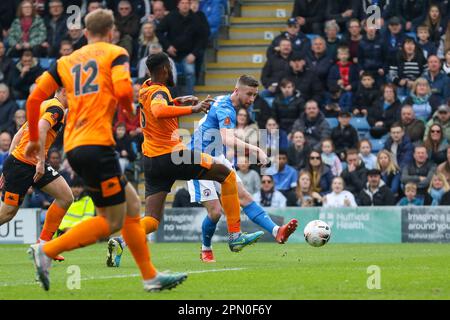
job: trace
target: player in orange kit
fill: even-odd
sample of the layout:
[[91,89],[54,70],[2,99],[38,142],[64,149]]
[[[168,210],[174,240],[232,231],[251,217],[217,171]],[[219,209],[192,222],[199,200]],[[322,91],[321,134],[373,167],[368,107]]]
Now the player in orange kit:
[[156,291],[173,288],[187,278],[186,273],[159,273],[151,263],[144,230],[140,225],[140,200],[135,190],[122,174],[118,158],[114,149],[115,142],[113,137],[112,122],[118,103],[131,111],[133,94],[129,69],[129,58],[126,50],[111,43],[114,18],[111,10],[97,9],[87,15],[85,19],[88,44],[70,54],[59,59],[55,65],[40,78],[35,89],[27,101],[27,110],[30,132],[30,140],[26,153],[28,157],[35,157],[39,149],[37,127],[37,105],[60,86],[66,87],[69,107],[64,136],[64,148],[69,162],[74,171],[84,179],[86,190],[93,200],[96,207],[97,216],[80,223],[60,237],[43,244],[31,245],[29,252],[33,259],[39,279],[45,290],[50,290],[49,270],[51,258],[63,252],[93,244],[120,230],[141,272],[145,291]]
[[[146,216],[140,221],[147,234],[156,231],[163,216],[165,199],[175,181],[197,179],[218,181],[222,186],[221,200],[227,221],[229,237],[229,246],[231,251],[238,252],[246,246],[254,243],[263,235],[262,231],[249,234],[240,232],[240,206],[235,172],[222,163],[214,159],[210,155],[187,149],[178,135],[178,117],[195,113],[207,111],[214,100],[209,98],[198,103],[197,99],[191,96],[173,99],[167,87],[173,85],[173,77],[168,56],[164,53],[157,53],[149,56],[146,62],[151,78],[144,83],[140,91],[141,117],[141,125],[144,136],[144,142],[142,146],[144,156],[146,211]],[[112,238],[108,244],[109,253],[106,264],[111,267],[118,267],[124,243],[120,238]],[[259,158],[262,164],[267,163],[268,159],[265,153],[260,153]],[[125,244],[129,245],[125,238]]]
[[[14,137],[10,149],[10,156],[6,159],[0,181],[0,189],[4,189],[0,211],[0,226],[14,218],[28,190],[32,186],[37,188],[50,195],[55,199],[48,209],[43,229],[38,240],[43,243],[51,240],[65,214],[73,201],[73,196],[70,188],[65,180],[49,164],[45,163],[46,156],[58,133],[63,127],[65,112],[67,108],[67,101],[65,89],[59,88],[56,93],[54,98],[45,101],[41,104],[39,114],[40,154],[38,159],[29,159],[25,157],[25,149],[30,139],[28,124],[26,123],[21,127]],[[55,260],[61,261],[65,259],[61,256],[55,256]]]

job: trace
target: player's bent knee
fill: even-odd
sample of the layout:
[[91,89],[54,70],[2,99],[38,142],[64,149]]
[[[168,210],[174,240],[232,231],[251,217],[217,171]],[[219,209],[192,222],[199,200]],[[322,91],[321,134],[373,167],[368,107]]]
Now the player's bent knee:
[[1,209],[0,210],[0,225],[4,225],[3,224],[8,222],[14,218],[17,213],[19,209],[19,207],[17,207],[6,205],[2,205]]

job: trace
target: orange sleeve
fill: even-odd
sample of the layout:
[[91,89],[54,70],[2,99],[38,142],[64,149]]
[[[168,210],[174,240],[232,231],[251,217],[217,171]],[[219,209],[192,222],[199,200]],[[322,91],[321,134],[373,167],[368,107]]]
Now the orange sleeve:
[[29,131],[30,141],[38,141],[39,136],[38,129],[38,124],[40,117],[40,104],[56,91],[58,87],[57,83],[53,77],[49,72],[45,72],[36,82],[36,87],[29,96],[26,104],[28,127],[29,125]]
[[158,119],[163,118],[171,118],[192,114],[192,108],[188,107],[182,107],[170,106],[168,105],[166,100],[163,98],[155,97],[151,102],[151,111],[154,116]]
[[131,81],[129,66],[129,59],[128,55],[124,54],[119,54],[113,61],[111,65],[112,69],[111,72],[115,96],[119,100],[119,104],[124,107],[125,107],[128,112],[132,112],[133,110],[132,106],[133,98],[133,91]]

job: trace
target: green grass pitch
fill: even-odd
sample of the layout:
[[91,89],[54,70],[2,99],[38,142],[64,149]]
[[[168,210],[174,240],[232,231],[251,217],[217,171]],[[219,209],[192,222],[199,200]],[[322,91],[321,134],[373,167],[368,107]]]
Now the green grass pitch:
[[[331,243],[321,248],[314,248],[304,244],[279,245],[270,243],[260,243],[245,249],[240,253],[231,253],[224,243],[215,244],[216,264],[204,264],[199,261],[199,244],[175,243],[151,244],[153,261],[159,270],[186,271],[190,273],[187,281],[175,289],[158,293],[147,293],[143,291],[140,278],[129,251],[125,252],[120,269],[105,267],[106,244],[103,243],[71,252],[65,253],[66,261],[62,263],[55,263],[51,271],[51,287],[49,292],[43,291],[34,281],[34,270],[26,252],[27,245],[0,245],[0,299],[200,299],[398,299],[450,299],[450,244],[335,244]],[[67,283],[69,275],[68,266],[79,266],[81,274],[80,289],[68,290]],[[371,264],[380,267],[380,289],[367,289],[367,282],[372,273],[368,273],[368,268]]]

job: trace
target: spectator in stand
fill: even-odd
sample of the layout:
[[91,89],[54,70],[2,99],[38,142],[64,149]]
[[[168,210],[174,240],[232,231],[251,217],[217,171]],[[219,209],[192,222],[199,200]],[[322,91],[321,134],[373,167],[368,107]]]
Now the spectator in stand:
[[429,199],[431,201],[430,205],[433,206],[438,206],[442,200],[444,194],[450,190],[450,187],[444,175],[439,173],[437,173],[433,175],[430,185],[428,189],[428,196],[424,197]]
[[[428,9],[428,13],[425,19],[422,23],[422,25],[428,28],[430,40],[433,44],[435,48],[438,48],[440,40],[445,31],[447,19],[443,14],[442,16],[439,6],[436,4],[431,4]],[[419,29],[418,32],[419,34]]]
[[305,101],[311,100],[315,100],[318,104],[322,102],[324,89],[318,77],[315,73],[310,70],[306,69],[306,62],[304,57],[297,53],[294,53],[291,58],[289,65],[289,72],[288,70],[289,78],[294,82],[296,90],[298,90]]
[[47,39],[42,45],[42,46],[50,57],[58,57],[58,49],[60,48],[60,44],[63,38],[67,32],[67,18],[64,13],[64,8],[63,4],[61,0],[51,0],[49,3],[49,7],[50,17],[45,18],[45,22],[47,33]]
[[261,187],[261,183],[259,173],[254,170],[250,168],[250,164],[248,159],[245,155],[238,158],[237,165],[238,169],[237,174],[241,180],[244,186],[248,193],[253,194],[259,191]]
[[133,8],[129,0],[121,0],[118,5],[118,14],[115,15],[115,23],[121,35],[129,35],[130,37],[135,39],[138,38],[140,29],[140,18],[133,12]]
[[0,42],[0,83],[10,83],[10,77],[11,71],[13,67],[13,60],[10,58],[6,56],[5,44],[1,41]]
[[273,118],[269,118],[266,123],[265,128],[267,131],[267,141],[266,145],[268,149],[269,149],[271,153],[276,153],[277,150],[284,149],[288,149],[288,142],[287,133],[283,130],[279,128],[277,121]]
[[383,46],[383,53],[385,60],[386,69],[397,64],[397,56],[403,45],[406,36],[402,29],[401,19],[395,16],[389,19],[388,27],[386,31],[382,36]]
[[58,58],[61,58],[59,57],[70,55],[73,51],[72,43],[70,41],[66,40],[62,40],[60,44],[59,54]]
[[0,39],[2,39],[6,36],[15,17],[15,16],[17,9],[17,1],[2,1],[0,4]]
[[[217,36],[221,25],[222,15],[221,0],[201,0],[199,4],[200,11],[206,16],[210,32],[210,39],[215,39]],[[198,2],[199,0],[193,0]]]
[[364,187],[360,189],[362,191],[358,191],[357,202],[359,206],[395,206],[395,197],[390,189],[384,182],[381,178],[381,172],[377,169],[372,169],[367,172],[367,181],[364,185]]
[[300,131],[304,132],[306,140],[309,146],[313,148],[320,148],[320,141],[326,138],[329,138],[331,132],[330,127],[324,116],[320,111],[317,102],[313,100],[309,100],[305,105],[305,112],[301,114],[299,118],[295,121],[292,127],[292,132]]
[[391,152],[399,168],[403,168],[410,164],[413,160],[413,156],[414,148],[409,137],[405,133],[405,129],[401,123],[394,123],[390,129],[390,136],[386,141],[383,148]]
[[77,25],[78,24],[72,24],[68,26],[68,33],[64,40],[67,40],[71,42],[73,49],[73,50],[77,50],[81,48],[83,46],[87,44],[87,40],[83,33],[83,31],[82,27]]
[[401,198],[397,205],[400,206],[423,206],[424,204],[424,196],[418,196],[418,187],[416,183],[412,182],[408,182],[405,186],[405,197]]
[[432,108],[430,104],[431,90],[430,86],[428,82],[425,78],[417,78],[413,83],[411,89],[410,95],[405,99],[404,103],[412,106],[416,116],[418,120],[425,122],[429,119],[432,113]]
[[354,195],[348,191],[344,189],[345,184],[343,179],[339,176],[333,178],[332,187],[332,192],[328,194],[323,197],[323,208],[334,208],[353,207],[357,207]]
[[259,192],[253,194],[253,198],[255,202],[259,204],[263,207],[278,208],[286,208],[286,199],[282,193],[276,190],[275,191],[273,177],[269,175],[263,175],[261,178],[261,188]]
[[301,171],[299,175],[296,191],[296,196],[297,200],[296,205],[300,207],[311,207],[318,206],[322,204],[322,196],[318,193],[313,191],[312,184],[312,178],[309,172],[305,171]]
[[186,85],[185,94],[192,94],[194,90],[195,80],[196,76],[195,71],[195,61],[202,58],[206,48],[209,30],[202,27],[203,25],[198,16],[190,10],[190,5],[189,0],[180,0],[178,3],[178,9],[169,13],[160,23],[157,27],[156,32],[158,38],[164,49],[174,60],[177,66],[177,70],[181,72],[185,78]]
[[327,55],[327,45],[325,39],[321,37],[316,37],[312,42],[311,50],[308,51],[306,55],[306,64],[307,68],[316,74],[321,82],[324,88],[325,87],[329,71],[334,62],[333,58]]
[[11,124],[7,131],[11,134],[12,138],[17,133],[22,126],[27,120],[26,117],[26,113],[24,109],[18,109],[14,114],[13,121],[14,121],[12,125]]
[[115,148],[116,151],[119,155],[119,160],[122,172],[125,173],[125,171],[134,160],[136,159],[136,155],[133,149],[131,137],[126,133],[126,125],[123,123],[119,123],[116,127],[114,136],[116,145]]
[[325,18],[326,0],[295,0],[292,15],[296,19],[303,31],[303,32],[308,33],[321,34],[323,29],[323,22]]
[[0,174],[1,174],[3,169],[3,165],[6,159],[9,156],[10,152],[9,152],[12,140],[12,137],[7,131],[0,133]]
[[397,97],[396,89],[393,84],[387,84],[382,87],[382,98],[375,102],[374,106],[368,110],[367,120],[371,128],[370,131],[371,136],[378,139],[388,133],[391,126],[394,122],[400,121],[401,117],[401,104]]
[[310,147],[306,144],[306,140],[303,131],[296,131],[292,133],[292,142],[289,146],[287,151],[288,155],[288,164],[293,167],[298,171],[304,169],[307,163],[307,157],[311,151]]
[[390,189],[397,200],[400,189],[400,170],[398,166],[393,158],[393,156],[388,150],[382,150],[378,152],[377,158],[376,169],[380,170],[381,176],[382,179],[385,183]]
[[348,149],[346,155],[346,159],[347,167],[342,171],[341,177],[344,179],[346,191],[347,190],[354,194],[358,194],[359,191],[362,190],[367,180],[367,170],[365,167],[364,162],[360,159],[358,150],[354,149]]
[[35,56],[42,56],[44,49],[42,46],[46,39],[47,33],[44,21],[36,12],[33,1],[29,0],[23,0],[17,8],[17,17],[13,22],[9,31],[8,38],[8,43],[10,48],[9,55],[13,57],[21,57],[24,50],[32,50]]
[[366,33],[363,37],[359,44],[358,53],[358,62],[361,71],[360,75],[364,72],[371,73],[379,86],[384,83],[385,70],[384,69],[384,59],[383,48],[384,44],[382,38],[377,34],[377,30],[376,26],[369,26],[365,25],[365,29]]
[[404,185],[409,182],[413,182],[417,184],[418,188],[418,193],[421,195],[425,195],[427,189],[431,181],[432,176],[436,170],[436,166],[433,162],[428,159],[428,152],[424,145],[419,145],[414,148],[414,160],[410,164],[405,167],[400,167],[402,168],[401,181]]
[[448,105],[444,104],[440,106],[434,114],[432,118],[427,123],[424,136],[427,136],[430,128],[434,123],[438,124],[442,127],[443,131],[443,137],[448,141],[450,141],[450,108]]
[[339,25],[341,29],[345,28],[350,20],[355,14],[353,6],[353,0],[343,0],[339,1],[327,0],[325,18],[326,21],[334,21]]
[[325,33],[326,47],[326,54],[334,61],[336,60],[337,52],[338,47],[341,45],[341,41],[339,37],[338,36],[339,31],[340,33],[340,28],[338,24],[334,21],[327,21],[325,24],[325,30],[324,28]]
[[436,172],[444,175],[448,183],[450,184],[450,146],[447,147],[446,156],[446,161],[438,166]]
[[8,86],[4,83],[0,83],[0,132],[6,131],[14,122],[13,119],[15,113],[18,108],[16,103],[10,96],[10,91]]
[[410,143],[415,143],[423,140],[424,136],[425,128],[424,122],[416,119],[415,113],[413,107],[408,104],[404,104],[401,110],[401,118],[400,123],[404,128],[406,134],[412,142]]
[[[354,64],[358,64],[358,53],[360,41],[361,41],[363,37],[361,33],[362,30],[361,27],[360,21],[357,19],[351,19],[348,24],[348,36],[344,36],[343,43],[346,43],[348,45],[350,54],[350,59]],[[337,3],[339,2],[333,1],[332,0],[329,2]]]
[[427,150],[428,154],[428,158],[437,165],[438,165],[446,161],[446,155],[447,151],[448,143],[447,139],[443,135],[443,129],[440,124],[434,122],[431,126],[424,140],[424,145]]
[[372,153],[372,146],[371,142],[367,139],[361,139],[358,144],[359,156],[364,163],[365,166],[368,170],[373,169],[376,167],[377,157],[373,154]]
[[150,22],[154,23],[155,27],[156,25],[157,27],[164,18],[168,12],[165,7],[164,2],[159,0],[157,0],[152,2],[152,14],[149,15],[145,17],[143,17],[141,22],[145,23],[146,22]]
[[49,150],[47,154],[47,158],[48,164],[64,178],[69,185],[70,185],[73,176],[70,171],[62,167],[62,158],[61,153],[58,149],[54,149],[54,148]]
[[353,115],[358,116],[363,116],[367,117],[370,109],[372,109],[379,98],[379,90],[375,86],[375,79],[371,73],[367,72],[363,72],[360,76],[360,84],[357,90],[353,96]]
[[287,78],[283,78],[279,84],[280,92],[276,94],[275,98],[272,105],[273,110],[276,121],[279,123],[281,129],[287,132],[291,132],[292,126],[295,121],[299,118],[302,112],[304,112],[304,106],[305,102],[301,95],[299,91],[295,90],[295,85],[293,81]]
[[32,52],[28,50],[24,51],[20,60],[12,71],[11,80],[11,87],[12,87],[14,96],[18,99],[26,99],[29,93],[31,85],[33,85],[37,79],[44,71],[39,64],[38,59],[34,57]]
[[146,58],[149,54],[149,49],[151,44],[158,44],[159,40],[156,35],[155,31],[155,27],[153,23],[151,22],[144,22],[141,27],[141,30],[140,35],[138,41],[138,47],[137,58],[139,62],[142,58]]
[[428,62],[428,69],[423,73],[423,77],[427,80],[431,88],[430,104],[434,110],[439,106],[444,103],[446,103],[450,95],[450,83],[448,77],[441,69],[441,63],[439,59],[436,55],[430,55],[427,60]]
[[[138,77],[142,82],[146,80],[150,75],[147,68],[146,63],[147,57],[145,57],[140,60],[138,70]],[[163,52],[162,46],[159,43],[149,44],[149,55],[153,54]],[[171,69],[175,86],[177,85],[177,71],[175,63],[173,59],[169,57],[169,61],[171,66]]]
[[247,108],[242,107],[238,109],[237,114],[236,126],[234,130],[235,136],[244,141],[250,144],[254,145],[258,145],[259,136],[258,127],[256,123],[251,119],[251,116]]
[[450,20],[449,20],[446,26],[445,33],[441,36],[438,48],[437,56],[441,59],[445,59],[446,52],[447,53],[450,49]]
[[321,152],[317,150],[310,151],[308,158],[308,162],[306,166],[305,171],[309,173],[312,178],[312,191],[318,193],[322,196],[330,192],[332,183],[333,175],[330,168],[322,162]]
[[408,37],[404,40],[401,51],[396,55],[397,58],[393,65],[390,65],[389,72],[393,83],[398,86],[399,95],[405,96],[409,95],[410,91],[413,87],[415,80],[421,76],[426,67],[426,61],[420,49],[412,38]]
[[281,39],[279,45],[279,52],[272,56],[268,57],[268,58],[262,70],[261,81],[265,89],[261,94],[262,97],[273,97],[277,90],[280,80],[288,76],[290,69],[289,70],[290,63],[289,63],[292,53],[292,45],[290,40],[286,39]]
[[256,123],[257,123],[258,128],[264,128],[269,118],[273,117],[273,112],[272,107],[268,104],[266,100],[259,95],[257,95],[253,104],[251,107],[253,111]]
[[325,117],[330,117],[334,118],[338,116],[339,112],[344,111],[350,111],[352,108],[352,96],[350,92],[346,92],[340,87],[336,83],[330,86],[326,95],[323,111]]
[[421,49],[423,54],[425,58],[427,58],[432,55],[436,55],[437,53],[437,48],[434,42],[433,42],[429,40],[430,36],[429,28],[428,27],[424,25],[420,25],[417,29],[417,44],[420,49]]
[[370,17],[371,17],[374,11],[369,9],[370,6],[376,5],[380,9],[381,17],[375,21],[379,29],[384,26],[384,20],[390,17],[389,14],[390,14],[389,5],[392,2],[388,0],[355,0],[353,4],[355,16],[363,22],[364,22]]
[[413,32],[420,23],[425,18],[427,10],[428,4],[428,0],[413,0],[415,1],[407,0],[399,0],[395,1],[391,1],[389,7],[389,16],[397,16],[402,18],[402,23],[406,32]]
[[91,12],[97,9],[103,8],[103,1],[93,0],[88,0],[88,3],[86,11],[86,15]]
[[332,129],[331,134],[331,138],[335,146],[335,152],[343,162],[346,157],[345,151],[349,149],[353,149],[357,147],[358,141],[358,134],[356,130],[350,123],[351,118],[351,114],[348,112],[341,111],[338,116],[338,126]]
[[279,45],[281,40],[284,39],[290,40],[291,42],[293,52],[297,54],[301,57],[305,57],[306,53],[311,47],[311,43],[309,39],[304,33],[300,31],[300,27],[295,18],[290,18],[287,22],[287,26],[286,30],[276,37],[274,39],[271,44],[268,48],[266,54],[269,59],[275,55],[281,50]]
[[133,54],[133,40],[130,35],[126,34],[122,34],[116,25],[113,28],[112,32],[112,36],[111,43],[121,47],[127,50],[129,56],[131,57]]
[[335,151],[335,149],[333,143],[331,139],[324,139],[321,143],[321,152],[322,162],[330,167],[333,175],[335,176],[339,176],[342,172],[343,168],[342,169],[342,164],[339,158],[334,151]]
[[445,53],[445,58],[442,64],[442,71],[448,76],[446,77],[450,77],[450,49],[448,49]]
[[138,98],[139,100],[139,92],[141,85],[137,83],[133,85],[133,102],[132,106],[133,108],[133,112],[129,112],[126,108],[121,105],[118,106],[117,113],[117,117],[115,127],[115,131],[120,123],[125,125],[126,134],[130,136],[131,140],[137,144],[139,149],[142,138],[142,130],[140,126],[138,105],[139,103]]
[[[205,41],[204,45],[205,51],[211,34],[208,20],[204,12],[200,10],[199,4],[199,0],[190,0],[190,6],[191,10],[197,17],[201,24],[197,27],[207,32],[204,39]],[[203,55],[197,57],[195,61],[195,65],[196,83],[200,83],[201,79],[201,75],[203,67],[205,54],[203,51]],[[217,19],[221,19],[220,15]],[[219,1],[221,0],[214,0]]]
[[357,67],[350,60],[350,52],[348,47],[344,45],[337,47],[337,62],[332,66],[328,75],[328,89],[334,85],[338,86],[347,93],[351,93],[352,91],[357,89],[359,78]]

